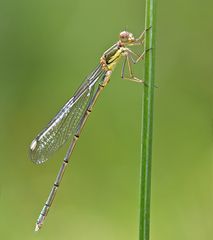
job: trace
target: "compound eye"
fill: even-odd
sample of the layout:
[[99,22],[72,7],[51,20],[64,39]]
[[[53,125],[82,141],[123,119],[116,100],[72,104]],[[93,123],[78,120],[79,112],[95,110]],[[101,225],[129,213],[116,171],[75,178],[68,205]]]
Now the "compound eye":
[[129,33],[125,31],[124,31],[120,33],[120,40],[125,43],[126,42],[128,41],[129,37]]

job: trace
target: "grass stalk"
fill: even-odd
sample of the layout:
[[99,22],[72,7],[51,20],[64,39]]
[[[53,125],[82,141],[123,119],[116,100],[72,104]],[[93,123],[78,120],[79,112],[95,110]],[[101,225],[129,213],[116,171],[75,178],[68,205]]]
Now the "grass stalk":
[[139,240],[149,240],[150,230],[150,211],[151,189],[151,170],[152,148],[152,143],[153,121],[153,112],[154,90],[154,78],[155,42],[155,10],[156,0],[146,0],[145,21],[145,26],[147,30],[151,25],[151,28],[146,32],[145,39],[145,49],[150,50],[145,53],[145,72],[144,77],[145,81],[143,98],[143,102],[142,131],[142,149],[141,158],[140,181],[140,211],[139,234]]

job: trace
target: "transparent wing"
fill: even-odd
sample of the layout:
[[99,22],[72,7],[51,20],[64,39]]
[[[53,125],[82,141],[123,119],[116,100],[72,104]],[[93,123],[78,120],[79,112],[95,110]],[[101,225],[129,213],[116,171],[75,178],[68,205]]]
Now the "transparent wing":
[[47,158],[51,155],[67,142],[69,138],[73,137],[84,114],[87,109],[87,107],[91,100],[93,96],[94,90],[97,84],[96,84],[101,77],[103,77],[105,72],[102,69],[101,65],[99,65],[86,79],[81,85],[74,95],[62,108],[54,118],[50,121],[48,125],[32,142],[30,146],[30,157],[32,161],[39,164],[44,162],[49,159]]

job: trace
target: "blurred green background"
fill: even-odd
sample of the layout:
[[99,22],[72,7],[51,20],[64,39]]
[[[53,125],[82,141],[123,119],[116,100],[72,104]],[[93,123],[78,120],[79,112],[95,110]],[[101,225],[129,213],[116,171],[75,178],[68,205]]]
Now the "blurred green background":
[[[57,239],[100,240],[134,240],[138,239],[140,141],[142,85],[120,79],[121,63],[116,69],[109,84],[101,96],[92,114],[72,156],[72,161],[65,175],[60,189],[46,221],[40,232],[34,233],[34,224],[45,201],[67,148],[62,149],[45,164],[37,166],[28,159],[28,148],[32,140],[71,96],[87,74],[96,66],[102,53],[117,40],[119,32],[126,28],[137,36],[144,28],[144,1],[65,1],[0,0],[0,105],[1,113],[0,122],[1,130],[0,173],[1,179],[0,202],[0,238],[12,240]],[[213,69],[212,65],[213,49],[212,12],[213,2],[209,1],[188,0],[170,1],[158,1],[157,18],[156,84],[160,87],[155,90],[154,134],[152,178],[151,239],[162,240],[213,239],[213,160]]]

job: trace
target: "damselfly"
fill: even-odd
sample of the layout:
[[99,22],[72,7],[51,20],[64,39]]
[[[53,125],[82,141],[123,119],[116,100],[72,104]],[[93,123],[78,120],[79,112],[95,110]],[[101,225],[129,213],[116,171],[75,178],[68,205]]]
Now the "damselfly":
[[[55,181],[45,204],[40,214],[36,223],[35,231],[38,231],[41,227],[52,203],[63,176],[66,167],[69,161],[70,156],[80,135],[82,129],[100,93],[109,82],[112,72],[122,56],[124,57],[121,75],[122,78],[141,83],[144,81],[134,76],[132,69],[132,63],[134,64],[143,59],[145,54],[144,50],[142,54],[138,54],[127,47],[137,45],[143,45],[146,29],[138,38],[134,38],[132,33],[125,31],[121,32],[119,36],[119,41],[107,50],[104,53],[100,59],[100,63],[96,68],[85,80],[78,89],[73,96],[62,108],[57,114],[49,123],[45,129],[33,140],[30,146],[30,157],[32,161],[38,164],[43,163],[69,139],[71,140],[69,147]],[[127,63],[129,75],[125,76],[125,67]]]

